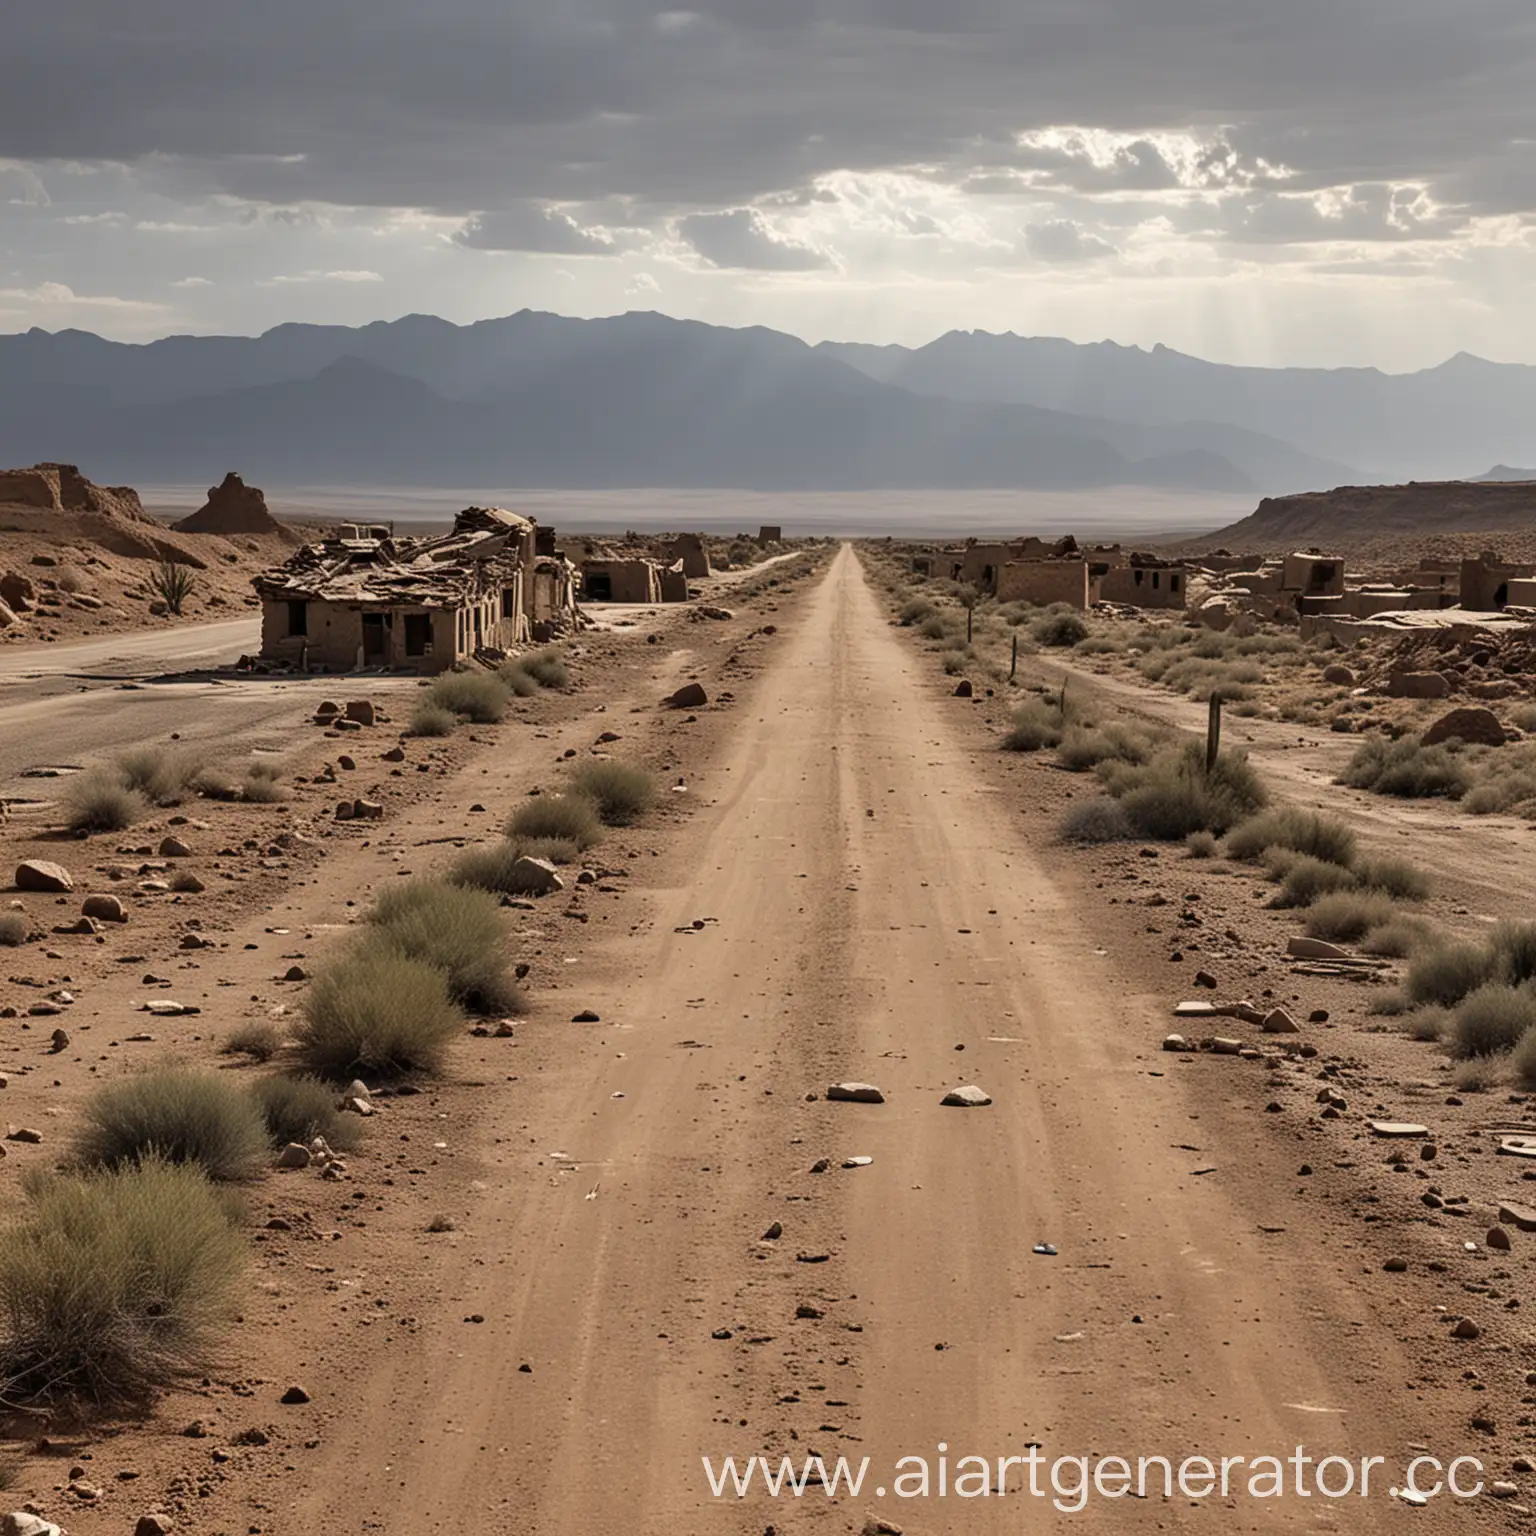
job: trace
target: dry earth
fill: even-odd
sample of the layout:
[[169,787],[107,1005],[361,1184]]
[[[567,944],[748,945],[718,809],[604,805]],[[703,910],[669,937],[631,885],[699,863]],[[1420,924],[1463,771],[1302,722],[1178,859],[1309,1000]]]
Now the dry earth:
[[[231,1026],[294,1008],[302,985],[277,978],[312,963],[384,882],[432,867],[607,730],[684,792],[592,853],[597,882],[510,916],[533,1003],[511,1039],[465,1038],[443,1082],[385,1099],[345,1180],[276,1173],[250,1193],[254,1279],[223,1369],[140,1424],[12,1427],[29,1447],[16,1489],[80,1536],[129,1531],[151,1509],[198,1533],[418,1532],[428,1528],[534,1536],[855,1531],[882,1519],[918,1536],[1044,1529],[1492,1529],[1523,1522],[1535,1348],[1520,1310],[1534,1236],[1494,1254],[1480,1240],[1498,1200],[1520,1197],[1521,1175],[1485,1135],[1500,1108],[1447,1094],[1430,1051],[1375,1028],[1359,986],[1295,974],[1281,956],[1290,927],[1247,874],[1135,849],[1088,853],[1056,845],[1053,826],[1081,780],[995,751],[1004,699],[959,700],[934,659],[893,625],[850,547],[816,579],[740,602],[735,619],[582,639],[574,694],[533,700],[514,721],[381,763],[388,726],[332,742],[292,717],[269,727],[298,778],[350,751],[358,792],[385,801],[382,824],[339,826],[325,818],[336,789],[301,785],[284,807],[192,807],[198,897],[137,892],[138,868],[167,825],[77,846],[39,840],[41,807],[2,833],[8,854],[63,857],[87,887],[122,891],[134,909],[125,930],[5,953],[3,1000],[20,1009],[68,986],[63,1014],[0,1022],[5,1122],[42,1129],[42,1145],[8,1143],[0,1191],[55,1157],[91,1084],[167,1051],[209,1061]],[[1383,1456],[1372,1498],[1094,1500],[1072,1517],[1012,1488],[1008,1498],[896,1498],[898,1457],[1023,1456],[1032,1443],[1054,1456]],[[1199,965],[1232,993],[1330,1013],[1303,1035],[1315,1057],[1187,1057],[1157,1048]],[[711,1498],[700,1457],[872,1457],[861,1498]],[[1409,1511],[1383,1495],[1419,1448],[1478,1456],[1517,1496]],[[1419,1118],[1431,1127],[1438,1161],[1391,1164],[1371,1118]],[[694,716],[656,709],[663,695],[695,676],[712,697]],[[884,1104],[829,1103],[826,1086],[847,1079],[879,1085]],[[1471,879],[1453,899],[1493,916],[1501,882]],[[944,1092],[975,1082],[995,1099],[985,1109],[942,1108]],[[149,1024],[140,1004],[173,996],[203,1012]],[[1339,1118],[1320,1119],[1319,1080],[1350,1101]],[[406,687],[365,689],[403,718]],[[1431,1186],[1469,1201],[1432,1211],[1419,1198]],[[1480,1324],[1477,1340],[1450,1337],[1463,1314]],[[279,1405],[296,1382],[312,1401]]]

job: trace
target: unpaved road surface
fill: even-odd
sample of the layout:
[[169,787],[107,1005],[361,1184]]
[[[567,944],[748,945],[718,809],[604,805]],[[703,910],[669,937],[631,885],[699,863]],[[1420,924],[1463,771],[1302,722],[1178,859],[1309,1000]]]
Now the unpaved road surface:
[[[601,939],[570,998],[600,1022],[551,1022],[520,1059],[520,1078],[488,1112],[493,1131],[439,1302],[408,1335],[380,1340],[365,1372],[325,1384],[347,1404],[265,1528],[414,1536],[427,1528],[515,1536],[745,1536],[745,1532],[859,1531],[872,1515],[914,1532],[1471,1528],[1491,1514],[1441,1506],[1413,1514],[1384,1496],[1414,1444],[1468,1434],[1454,1404],[1415,1387],[1417,1366],[1359,1278],[1376,1261],[1297,1222],[1292,1160],[1243,1162],[1264,1090],[1257,1075],[1235,1090],[1180,1070],[1155,1048],[1168,1014],[1167,990],[1098,941],[1095,909],[1053,875],[1036,841],[966,744],[957,705],[894,631],[849,548],[784,625],[773,658],[732,715],[731,732],[693,792],[706,802],[654,877],[644,918]],[[938,1457],[1288,1455],[1387,1457],[1370,1499],[1091,1498],[1080,1515],[1021,1492],[1016,1465],[1007,1497],[937,1497]],[[871,1459],[860,1497],[711,1496],[700,1458]],[[896,1497],[899,1458],[922,1456],[934,1471],[929,1498]],[[883,1089],[882,1105],[828,1103],[829,1082],[861,1079]],[[991,1108],[941,1108],[942,1094],[961,1083],[984,1087]],[[1228,1094],[1262,1096],[1234,1118]]]

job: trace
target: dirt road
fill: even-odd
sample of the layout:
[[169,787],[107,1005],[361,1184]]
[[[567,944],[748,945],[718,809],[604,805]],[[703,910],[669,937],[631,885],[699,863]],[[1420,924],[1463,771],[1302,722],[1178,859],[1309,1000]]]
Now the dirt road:
[[[707,797],[645,920],[599,947],[571,1004],[598,1012],[600,1023],[546,1022],[507,1088],[437,1313],[379,1351],[283,1514],[279,1529],[417,1533],[429,1516],[464,1532],[548,1536],[859,1530],[869,1514],[922,1533],[1179,1528],[1386,1530],[1404,1520],[1384,1484],[1439,1429],[1418,1397],[1397,1398],[1413,1372],[1392,1331],[1367,1313],[1352,1263],[1311,1232],[1286,1233],[1292,1170],[1245,1170],[1229,1106],[1153,1050],[1168,999],[1096,941],[1094,918],[1067,898],[962,743],[950,703],[890,629],[850,550],[844,549],[736,715],[735,734],[695,792]],[[1371,1499],[1096,1499],[1073,1518],[1021,1493],[1023,1467],[1008,1472],[1009,1497],[937,1497],[939,1455],[1024,1456],[1035,1442],[1046,1455],[1136,1456],[1380,1455]],[[711,1497],[700,1457],[805,1456],[872,1458],[860,1498]],[[851,1078],[880,1086],[883,1105],[827,1103],[826,1085]],[[929,1459],[930,1498],[896,1496],[902,1456]],[[941,1108],[944,1090],[973,1082],[995,1096],[990,1108]]]

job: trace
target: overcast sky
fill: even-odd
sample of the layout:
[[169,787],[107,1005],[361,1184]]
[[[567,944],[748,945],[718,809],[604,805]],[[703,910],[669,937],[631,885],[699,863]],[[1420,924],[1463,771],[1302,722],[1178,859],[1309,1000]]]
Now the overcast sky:
[[421,310],[460,322],[530,307],[588,316],[638,308],[822,337],[914,343],[960,327],[1167,345],[1228,361],[1423,367],[1459,350],[1536,363],[1536,7],[1530,0],[710,0],[676,11],[620,0],[47,0],[0,48],[0,330],[76,326],[130,340],[183,331],[252,333],[287,319],[355,324]]

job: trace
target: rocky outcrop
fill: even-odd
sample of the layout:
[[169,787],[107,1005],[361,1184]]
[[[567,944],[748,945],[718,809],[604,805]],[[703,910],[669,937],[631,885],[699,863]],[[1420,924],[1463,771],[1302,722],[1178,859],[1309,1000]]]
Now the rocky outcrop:
[[46,462],[26,468],[0,472],[0,505],[8,504],[44,510],[93,513],[153,525],[154,521],[145,512],[137,492],[129,487],[106,487],[97,485],[84,477],[75,465]]
[[230,471],[218,486],[209,488],[207,501],[198,511],[172,525],[175,532],[225,535],[257,535],[279,532],[281,526],[268,510],[263,493],[259,488],[246,485],[238,474]]

